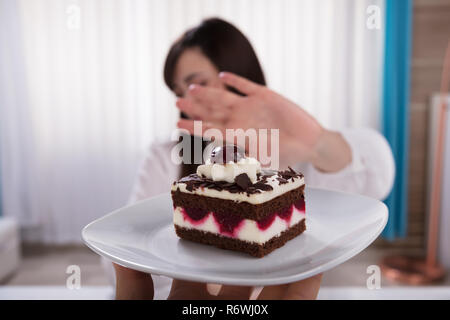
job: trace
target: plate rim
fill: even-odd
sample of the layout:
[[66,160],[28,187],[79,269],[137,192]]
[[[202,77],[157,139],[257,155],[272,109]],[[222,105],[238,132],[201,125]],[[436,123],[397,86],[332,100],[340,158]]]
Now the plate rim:
[[341,264],[355,256],[361,252],[371,244],[382,232],[386,226],[389,218],[389,210],[385,203],[377,199],[362,195],[343,191],[320,188],[308,187],[307,185],[306,190],[316,190],[342,194],[349,196],[354,196],[378,202],[381,206],[382,210],[381,222],[377,230],[373,232],[371,237],[366,238],[361,244],[350,249],[343,254],[325,263],[301,273],[275,277],[268,279],[246,279],[215,276],[213,280],[211,276],[205,275],[189,274],[178,272],[175,277],[172,272],[167,272],[158,268],[151,267],[138,263],[127,261],[105,251],[91,242],[88,238],[87,232],[90,227],[100,221],[118,213],[129,207],[138,205],[148,201],[153,201],[158,198],[167,197],[170,192],[163,193],[156,196],[141,200],[131,204],[123,206],[89,223],[82,229],[81,234],[84,244],[99,255],[108,259],[115,263],[128,268],[158,276],[163,276],[176,279],[206,283],[218,283],[228,285],[263,286],[284,284],[306,279],[329,270]]

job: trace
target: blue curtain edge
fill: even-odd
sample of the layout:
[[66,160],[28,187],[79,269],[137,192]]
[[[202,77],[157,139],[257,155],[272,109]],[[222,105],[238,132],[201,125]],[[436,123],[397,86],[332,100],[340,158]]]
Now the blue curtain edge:
[[[406,237],[408,222],[408,184],[409,162],[409,136],[410,130],[409,125],[410,113],[410,77],[412,33],[412,0],[386,0],[385,39],[383,76],[382,119],[382,131],[391,146],[395,157],[396,175],[393,189],[384,202],[389,207],[389,220],[382,234],[383,238],[390,241]],[[404,60],[402,74],[397,79],[394,72],[400,68],[396,60],[400,57]],[[392,114],[392,105],[398,106],[399,102],[401,106],[394,109],[396,113]],[[400,87],[391,84],[394,77],[394,82],[400,82]],[[393,41],[399,38],[405,41]],[[401,90],[400,97],[399,93],[394,90]],[[401,129],[401,135],[399,139],[398,134]]]

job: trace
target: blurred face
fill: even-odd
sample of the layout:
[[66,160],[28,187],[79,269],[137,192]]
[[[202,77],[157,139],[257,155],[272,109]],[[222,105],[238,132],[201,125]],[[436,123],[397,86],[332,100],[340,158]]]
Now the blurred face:
[[189,85],[194,84],[205,86],[208,86],[220,88],[225,88],[218,76],[219,71],[207,57],[203,54],[199,48],[192,48],[184,51],[180,56],[177,62],[174,72],[173,87],[173,91],[177,97],[183,97],[186,95]]

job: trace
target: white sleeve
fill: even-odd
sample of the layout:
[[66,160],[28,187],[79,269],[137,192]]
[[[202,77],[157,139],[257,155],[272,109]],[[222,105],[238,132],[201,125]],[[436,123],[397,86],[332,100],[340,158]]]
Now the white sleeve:
[[393,186],[395,175],[395,165],[393,155],[389,145],[385,138],[379,133],[372,129],[346,129],[339,131],[350,146],[352,154],[352,162],[345,168],[335,173],[325,173],[318,170],[311,164],[307,164],[304,172],[307,185],[315,187],[319,187],[366,195],[381,200],[386,198]]
[[164,144],[154,144],[149,148],[145,157],[138,171],[132,191],[129,200],[130,204],[159,194],[167,192],[170,190],[172,182],[177,178],[178,170],[178,166],[171,162],[170,154],[171,146],[168,142]]

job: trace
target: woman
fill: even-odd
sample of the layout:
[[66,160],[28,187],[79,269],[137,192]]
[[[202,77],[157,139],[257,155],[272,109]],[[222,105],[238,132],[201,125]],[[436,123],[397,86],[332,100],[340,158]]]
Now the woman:
[[[229,128],[280,128],[280,159],[283,167],[287,164],[304,173],[309,186],[323,187],[364,194],[380,199],[388,195],[393,183],[394,173],[393,157],[387,142],[376,131],[348,129],[337,132],[326,130],[312,117],[293,103],[265,87],[264,75],[255,53],[245,36],[231,24],[219,19],[209,19],[184,34],[171,48],[167,57],[164,69],[165,82],[178,98],[177,105],[182,114],[177,126],[193,133],[193,119],[205,120],[206,128],[213,127],[222,130]],[[174,142],[152,145],[141,168],[130,202],[140,200],[169,190],[171,183],[179,177],[195,171],[195,165],[182,164],[181,168],[170,161],[170,154]],[[141,297],[151,297],[154,289],[147,291],[145,287],[155,287],[157,297],[164,298],[169,294],[170,279],[162,277],[153,277],[154,283],[147,275],[115,265],[117,278],[117,298],[131,298],[133,292]],[[320,275],[291,285],[263,288],[260,297],[277,298],[315,298],[320,282]],[[175,280],[172,287],[171,296],[180,298],[180,292],[190,292],[204,298],[205,290],[204,285]],[[251,289],[243,287],[224,287],[221,292],[222,296],[235,298],[248,297]]]

